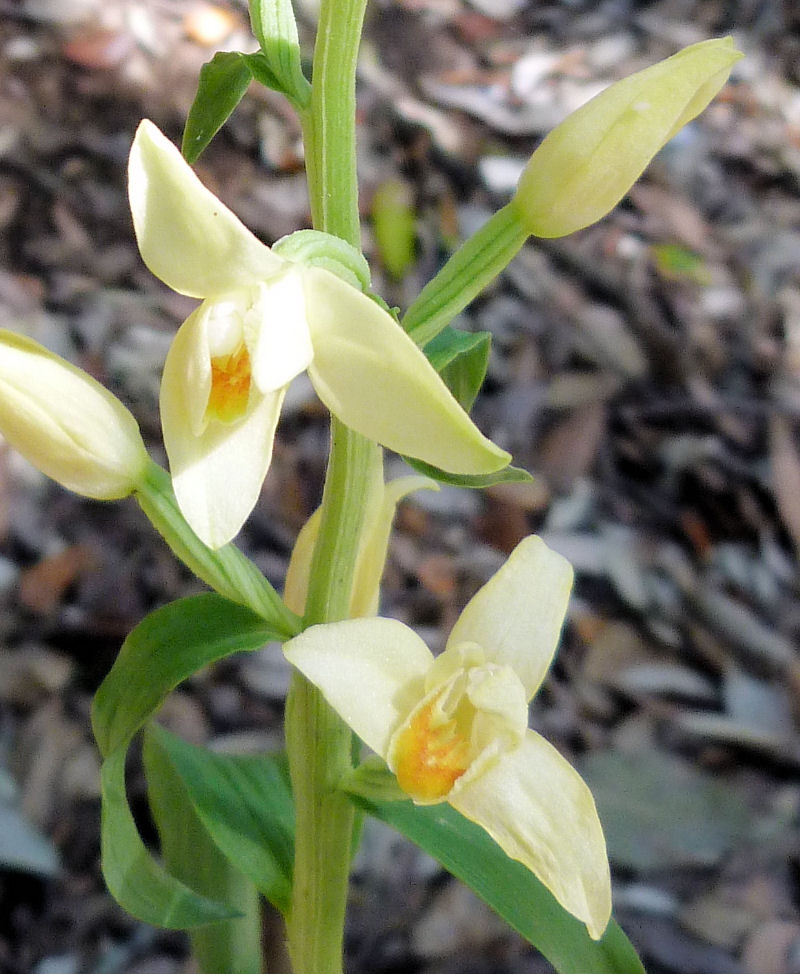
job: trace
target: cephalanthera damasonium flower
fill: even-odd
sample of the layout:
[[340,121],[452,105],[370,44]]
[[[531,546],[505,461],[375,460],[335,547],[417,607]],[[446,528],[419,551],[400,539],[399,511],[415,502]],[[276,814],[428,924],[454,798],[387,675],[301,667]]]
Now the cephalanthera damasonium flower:
[[140,254],[151,271],[174,290],[203,300],[178,331],[165,363],[161,392],[162,426],[177,500],[187,521],[207,544],[216,548],[233,538],[252,509],[271,461],[273,439],[287,383],[306,369],[321,400],[346,426],[394,450],[459,474],[489,473],[504,467],[511,457],[480,433],[421,352],[388,312],[351,284],[323,268],[287,260],[263,245],[199,180],[172,143],[149,121],[142,121],[133,142],[129,165],[129,197]]
[[605,842],[591,792],[575,770],[545,739],[528,727],[528,703],[540,687],[556,650],[572,583],[572,566],[535,536],[522,540],[505,564],[472,598],[455,624],[442,654],[435,658],[419,636],[396,619],[364,618],[311,627],[284,645],[285,656],[320,690],[329,703],[363,740],[388,763],[402,789],[419,805],[446,801],[467,818],[482,826],[508,855],[530,869],[564,907],[585,923],[592,938],[600,938],[610,917],[610,881]]
[[548,135],[533,154],[520,179],[514,201],[522,223],[531,234],[545,238],[560,237],[587,226],[602,218],[620,201],[663,145],[705,108],[727,82],[733,64],[743,56],[730,37],[699,42],[654,65],[613,84],[572,113]]
[[110,500],[127,496],[142,482],[149,460],[136,420],[120,401],[88,374],[29,338],[0,329],[0,432],[11,445],[41,471],[70,490],[95,499]]

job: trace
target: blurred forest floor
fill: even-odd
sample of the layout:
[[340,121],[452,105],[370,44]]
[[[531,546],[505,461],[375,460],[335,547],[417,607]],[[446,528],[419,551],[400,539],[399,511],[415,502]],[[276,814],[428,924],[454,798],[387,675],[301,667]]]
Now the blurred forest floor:
[[[414,495],[401,509],[385,580],[383,611],[411,623],[438,646],[466,600],[522,536],[535,531],[572,560],[578,577],[563,647],[533,710],[533,724],[575,762],[595,791],[613,863],[616,914],[654,974],[788,974],[800,971],[800,610],[797,554],[800,536],[800,17],[791,0],[659,0],[647,4],[621,0],[375,0],[369,12],[359,90],[364,241],[377,291],[404,307],[452,248],[509,198],[524,161],[545,132],[601,86],[704,37],[731,32],[746,55],[718,100],[666,148],[613,216],[567,240],[531,243],[457,324],[494,334],[489,380],[474,413],[482,428],[536,475],[532,484]],[[29,334],[93,373],[133,408],[155,457],[162,460],[156,399],[161,366],[175,328],[194,305],[151,278],[137,254],[125,196],[126,158],[136,124],[148,115],[178,142],[200,66],[217,49],[253,49],[244,5],[215,0],[4,0],[0,4],[0,325]],[[122,913],[105,893],[98,867],[98,759],[89,728],[90,699],[128,631],[154,606],[197,590],[131,501],[102,506],[68,495],[2,447],[0,472],[0,971],[10,974],[171,974],[188,970],[183,936],[145,928]],[[549,966],[436,864],[380,827],[368,827],[357,865],[348,941],[349,973],[536,974]],[[280,96],[254,89],[196,166],[203,180],[267,243],[309,223],[298,124]],[[189,740],[244,750],[278,746],[288,671],[275,647],[202,673],[168,699],[162,720]],[[327,446],[326,418],[305,378],[292,386],[262,498],[239,543],[280,586],[295,535],[319,500]],[[396,182],[416,218],[413,260],[381,250],[374,220]],[[129,787],[144,835],[153,838],[135,761]],[[296,3],[308,51],[313,37],[312,0]]]

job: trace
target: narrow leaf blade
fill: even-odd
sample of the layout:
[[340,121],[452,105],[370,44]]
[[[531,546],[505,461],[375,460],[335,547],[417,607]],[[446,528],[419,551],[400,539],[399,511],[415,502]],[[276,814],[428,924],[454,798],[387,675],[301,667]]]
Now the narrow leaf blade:
[[424,346],[423,350],[426,356],[437,372],[441,373],[445,368],[459,356],[467,353],[477,346],[482,344],[492,337],[489,332],[468,332],[460,330],[448,325]]
[[283,755],[236,756],[219,754],[188,744],[159,726],[152,726],[147,735],[160,749],[179,778],[198,817],[217,847],[281,912],[286,913],[290,905],[294,854],[294,805],[286,760]]
[[491,342],[490,333],[479,333],[477,342],[468,349],[459,354],[441,370],[441,375],[446,384],[457,400],[468,413],[471,408],[484,381],[488,366]]
[[528,471],[510,465],[493,473],[482,475],[468,475],[454,474],[414,458],[403,456],[404,461],[415,470],[421,474],[442,483],[460,487],[479,489],[493,486],[500,483],[529,482],[534,479]]
[[143,755],[148,787],[148,798],[159,833],[164,861],[171,874],[202,894],[224,903],[237,911],[240,916],[195,930],[190,933],[193,955],[202,971],[234,971],[238,974],[261,974],[261,925],[258,893],[254,884],[224,856],[215,844],[195,810],[184,785],[161,742],[156,725],[151,724],[145,729]]
[[201,68],[197,92],[187,118],[182,141],[182,153],[189,163],[194,163],[235,109],[244,95],[253,76],[249,65],[239,52],[219,52]]
[[182,681],[204,666],[238,652],[258,650],[266,643],[280,637],[268,623],[249,609],[231,602],[213,593],[206,593],[171,603],[151,613],[133,630],[123,644],[117,660],[95,695],[92,714],[95,737],[104,756],[119,748],[124,749],[143,724],[160,706],[167,694]]
[[123,908],[142,921],[170,929],[188,929],[237,916],[236,911],[199,895],[168,873],[155,862],[141,840],[128,804],[125,788],[125,748],[119,748],[105,760],[101,773],[102,818],[101,823],[101,857],[103,874],[109,891]]

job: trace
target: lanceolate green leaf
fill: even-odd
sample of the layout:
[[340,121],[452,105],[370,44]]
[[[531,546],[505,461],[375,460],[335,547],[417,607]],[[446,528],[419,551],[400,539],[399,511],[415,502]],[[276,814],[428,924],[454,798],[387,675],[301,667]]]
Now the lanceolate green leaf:
[[[483,382],[489,358],[491,335],[487,332],[469,333],[444,325],[438,332],[423,348],[425,355],[464,409],[469,411]],[[481,489],[500,483],[532,481],[531,475],[523,469],[510,466],[487,475],[474,475],[454,474],[417,459],[404,457],[405,461],[418,472],[439,482],[455,486]]]
[[294,854],[294,806],[286,758],[282,754],[235,756],[219,754],[188,744],[157,725],[148,727],[146,739],[161,752],[180,781],[199,819],[215,844],[234,865],[284,914],[289,908]]
[[428,359],[443,379],[452,393],[466,411],[470,410],[483,382],[488,365],[491,341],[491,334],[487,332],[472,333],[459,331],[448,325],[423,349]]
[[117,660],[96,694],[92,714],[94,733],[104,757],[119,748],[125,748],[147,719],[157,711],[167,694],[182,681],[204,666],[238,652],[252,651],[279,637],[274,628],[249,609],[232,603],[213,593],[206,593],[168,604],[147,616],[130,634],[123,644]]
[[197,92],[186,121],[181,148],[183,155],[189,163],[194,163],[234,110],[244,95],[253,77],[252,70],[239,52],[219,52],[201,68]]
[[357,806],[396,829],[440,862],[445,868],[471,888],[549,960],[560,974],[644,974],[644,969],[633,947],[613,919],[600,942],[592,940],[581,922],[561,908],[549,892],[523,865],[508,858],[483,829],[462,817],[450,805],[415,806],[412,802],[387,800],[394,790],[394,778],[388,771],[368,761],[348,779],[345,788]]
[[448,325],[444,327],[438,335],[427,343],[423,349],[426,356],[437,372],[441,373],[444,368],[460,356],[472,350],[475,346],[480,345],[490,338],[490,333],[486,332],[473,333],[460,330]]
[[128,636],[114,665],[95,696],[92,716],[95,736],[105,759],[101,774],[102,817],[101,836],[103,872],[110,891],[126,910],[148,923],[173,928],[188,928],[237,915],[226,907],[198,895],[156,863],[142,842],[127,803],[124,771],[127,748],[135,734],[160,707],[165,697],[176,685],[203,666],[238,652],[256,650],[275,637],[275,630],[256,613],[210,592],[169,604],[147,616]]
[[222,854],[195,811],[185,785],[162,744],[157,726],[151,723],[145,730],[143,756],[148,788],[148,799],[160,835],[162,855],[171,874],[195,889],[238,910],[241,916],[195,930],[190,935],[194,957],[202,974],[261,974],[261,923],[258,891],[253,883]]
[[157,864],[143,844],[132,816],[125,792],[125,748],[120,748],[110,755],[103,764],[101,775],[102,816],[101,827],[101,855],[103,874],[110,892],[122,907],[144,922],[172,929],[187,929],[237,916],[237,911],[200,896]]
[[437,481],[459,487],[474,488],[487,488],[499,483],[528,482],[534,478],[524,469],[508,466],[496,472],[484,475],[465,475],[453,474],[419,460],[408,457],[403,457],[406,463],[419,473]]

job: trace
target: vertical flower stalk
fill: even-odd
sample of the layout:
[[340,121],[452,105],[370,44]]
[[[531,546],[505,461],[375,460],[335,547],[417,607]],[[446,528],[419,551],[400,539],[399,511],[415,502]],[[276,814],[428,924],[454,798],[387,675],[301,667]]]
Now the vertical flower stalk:
[[[354,812],[347,798],[335,789],[339,779],[352,765],[352,732],[313,685],[296,670],[288,696],[285,729],[292,782],[297,808],[292,908],[286,923],[294,974],[341,974],[344,922],[348,888]],[[304,126],[311,207],[315,228],[337,235],[358,248],[360,243],[355,146],[355,69],[366,0],[322,0],[314,58],[311,109]],[[306,621],[315,623],[347,618],[359,543],[363,527],[363,498],[380,462],[380,448],[332,418],[330,458],[306,602]]]

